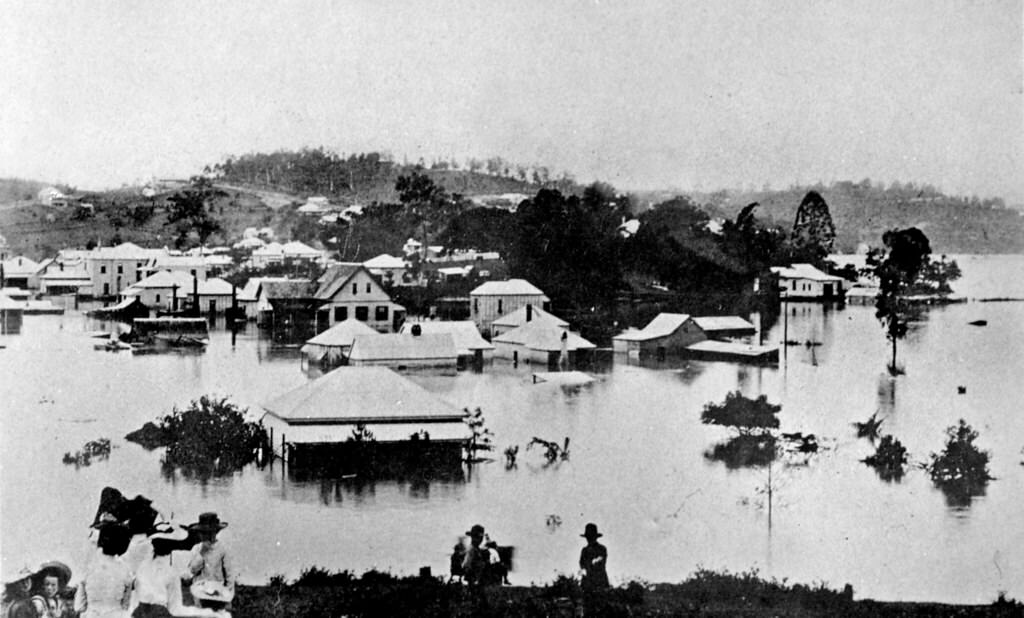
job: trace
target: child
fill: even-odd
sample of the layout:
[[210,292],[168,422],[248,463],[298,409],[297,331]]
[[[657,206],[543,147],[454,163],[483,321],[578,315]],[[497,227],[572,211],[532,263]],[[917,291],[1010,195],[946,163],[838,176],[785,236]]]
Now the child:
[[50,562],[44,564],[34,578],[38,583],[39,588],[32,598],[32,603],[37,613],[40,618],[70,618],[74,616],[73,610],[59,595],[71,577],[71,569],[61,562]]

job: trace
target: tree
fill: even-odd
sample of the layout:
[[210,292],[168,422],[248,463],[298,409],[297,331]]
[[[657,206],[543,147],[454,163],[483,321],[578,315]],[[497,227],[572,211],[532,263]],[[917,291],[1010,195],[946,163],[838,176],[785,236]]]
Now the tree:
[[876,277],[879,283],[879,292],[876,298],[876,318],[879,319],[892,346],[892,355],[889,367],[891,373],[897,373],[897,342],[906,336],[910,309],[909,302],[906,297],[927,262],[930,251],[930,245],[927,236],[917,228],[909,228],[902,230],[892,230],[882,235],[885,248],[872,250],[868,256],[868,271]]
[[790,239],[791,251],[790,262],[805,262],[820,266],[832,251],[836,234],[834,225],[827,204],[822,196],[816,191],[809,191],[805,196],[798,207]]
[[946,429],[947,440],[943,451],[938,454],[932,453],[930,462],[927,468],[934,484],[942,490],[951,504],[962,506],[969,505],[971,498],[977,495],[983,495],[988,481],[992,479],[988,471],[989,453],[978,448],[974,443],[979,434],[961,418],[957,424]]
[[181,191],[169,198],[171,204],[167,214],[168,223],[173,224],[177,233],[175,244],[180,248],[188,244],[190,235],[194,233],[197,237],[199,244],[204,244],[209,237],[222,229],[220,223],[207,211],[207,201],[213,194],[213,190],[207,186],[199,184],[194,187]]
[[960,278],[962,274],[956,261],[947,259],[944,254],[938,261],[931,257],[921,269],[918,279],[912,287],[912,294],[935,294],[944,295],[953,292],[949,283]]
[[779,420],[777,415],[781,410],[781,405],[772,404],[767,401],[767,395],[762,395],[755,399],[744,397],[738,390],[727,394],[725,399],[721,404],[707,403],[701,413],[701,423],[731,427],[741,435],[765,434],[769,429],[779,428]]

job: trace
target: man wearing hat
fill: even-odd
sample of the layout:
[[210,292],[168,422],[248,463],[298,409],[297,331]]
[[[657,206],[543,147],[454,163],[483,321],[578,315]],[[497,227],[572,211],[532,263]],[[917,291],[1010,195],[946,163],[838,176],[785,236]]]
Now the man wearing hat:
[[134,618],[170,618],[174,616],[186,616],[212,618],[227,616],[224,612],[184,605],[181,582],[181,571],[172,564],[172,553],[181,547],[189,536],[185,529],[167,524],[162,524],[147,536],[151,545],[151,554],[140,566],[135,579],[135,600],[138,606],[132,614]]
[[217,540],[217,535],[223,528],[227,527],[227,523],[220,521],[218,515],[212,512],[200,514],[198,522],[189,525],[188,529],[197,533],[202,541],[193,548],[191,558],[189,562],[189,570],[195,582],[206,582],[219,584],[233,595],[236,574],[231,556],[226,550],[223,543]]
[[472,586],[478,586],[484,583],[489,564],[489,551],[482,545],[485,537],[485,529],[481,524],[476,524],[466,533],[471,542],[463,560],[463,574],[467,583]]
[[584,532],[581,536],[587,540],[587,545],[581,550],[579,565],[583,572],[581,583],[584,592],[596,592],[610,587],[606,569],[607,559],[607,548],[596,540],[602,536],[595,523],[587,523]]

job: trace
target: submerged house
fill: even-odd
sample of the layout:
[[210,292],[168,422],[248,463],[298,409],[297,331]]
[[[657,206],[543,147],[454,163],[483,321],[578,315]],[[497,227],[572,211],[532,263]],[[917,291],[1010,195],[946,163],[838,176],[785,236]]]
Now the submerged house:
[[564,329],[569,327],[568,322],[542,309],[538,306],[528,304],[501,318],[494,320],[491,324],[490,333],[492,338],[519,327],[527,323],[535,320],[550,323]]
[[383,366],[398,370],[430,369],[454,374],[457,369],[457,353],[453,337],[450,333],[412,335],[391,334],[355,337],[348,356],[348,364],[352,366]]
[[0,294],[0,334],[19,334],[22,326],[24,307],[23,303],[18,302],[3,294]]
[[423,321],[425,322],[404,323],[399,333],[409,336],[416,336],[449,333],[453,338],[460,367],[466,363],[474,363],[478,365],[491,360],[493,356],[494,346],[486,341],[479,333],[474,322],[470,321]]
[[342,467],[361,468],[370,465],[377,469],[415,465],[461,469],[463,450],[473,435],[465,421],[465,413],[386,367],[342,367],[292,390],[263,405],[265,413],[260,421],[268,432],[275,455],[295,464],[331,461],[341,463]]
[[594,344],[578,335],[547,320],[533,320],[519,327],[506,332],[492,339],[495,349],[495,356],[519,362],[538,363],[550,366],[556,366],[562,363],[573,364],[579,360],[580,356],[596,348]]
[[660,313],[641,330],[630,330],[613,337],[613,350],[617,353],[623,353],[638,357],[651,355],[661,359],[669,355],[681,354],[684,349],[693,344],[709,338],[689,314]]
[[493,322],[504,316],[528,305],[533,305],[539,307],[546,307],[550,300],[542,291],[524,279],[510,279],[503,281],[487,281],[471,291],[469,295],[471,300],[471,317],[482,333],[489,333]]
[[641,330],[632,329],[613,337],[613,350],[617,353],[623,353],[635,358],[652,357],[662,360],[668,356],[688,356],[696,344],[710,340],[719,341],[752,335],[756,333],[756,328],[748,321],[737,316],[719,316],[695,317],[687,314],[669,313],[660,313]]
[[364,323],[353,318],[350,318],[337,324],[307,341],[300,350],[310,362],[322,363],[333,366],[341,364],[346,361],[354,340],[358,336],[377,336],[379,333]]
[[771,272],[778,276],[780,298],[791,300],[817,301],[841,299],[844,295],[846,283],[843,278],[827,274],[810,264],[794,264],[789,267],[772,267]]

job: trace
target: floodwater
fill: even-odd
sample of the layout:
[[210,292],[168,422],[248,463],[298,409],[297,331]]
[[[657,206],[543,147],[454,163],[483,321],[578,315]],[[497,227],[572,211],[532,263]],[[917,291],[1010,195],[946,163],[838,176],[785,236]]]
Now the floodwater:
[[[276,573],[294,577],[310,565],[358,571],[375,568],[415,574],[422,565],[446,574],[448,553],[458,534],[481,522],[499,543],[517,547],[513,583],[541,582],[575,570],[584,523],[594,521],[605,535],[612,580],[680,581],[699,568],[748,571],[795,582],[852,585],[858,598],[988,603],[1001,591],[1024,599],[1024,533],[1019,506],[1024,498],[1024,379],[1024,302],[970,303],[928,309],[898,350],[907,374],[891,379],[885,369],[890,349],[870,307],[829,308],[793,302],[763,338],[821,342],[820,346],[788,347],[777,369],[698,361],[643,368],[620,361],[599,373],[597,383],[572,389],[531,382],[529,366],[514,368],[499,359],[482,373],[411,378],[459,407],[481,407],[495,438],[495,461],[475,466],[464,480],[428,482],[299,479],[279,463],[208,481],[161,473],[160,454],[123,441],[125,433],[206,393],[225,395],[257,412],[259,403],[309,380],[295,351],[272,348],[252,326],[236,335],[216,329],[206,353],[134,355],[96,351],[86,332],[102,326],[73,311],[63,316],[26,316],[21,334],[0,336],[0,528],[0,553],[5,563],[57,558],[77,567],[85,562],[87,533],[102,486],[115,485],[127,495],[144,494],[164,513],[185,524],[211,509],[230,524],[224,533],[243,569],[243,581],[260,584]],[[950,502],[914,464],[900,482],[886,482],[859,461],[874,450],[850,425],[877,411],[917,464],[943,447],[945,429],[962,417],[980,433],[979,444],[991,453],[992,483],[966,506]],[[789,455],[769,467],[735,468],[704,456],[730,432],[700,424],[700,408],[736,389],[781,403],[781,430],[818,435],[823,450],[813,456]],[[971,298],[1024,296],[1024,256],[961,256],[965,279],[957,288]],[[109,459],[79,468],[61,463],[62,455],[102,436],[116,445]],[[540,450],[524,450],[533,436],[556,441],[571,437],[570,459],[546,467]],[[500,451],[520,444],[518,468],[506,470]],[[967,325],[978,318],[988,320],[985,328]]]

